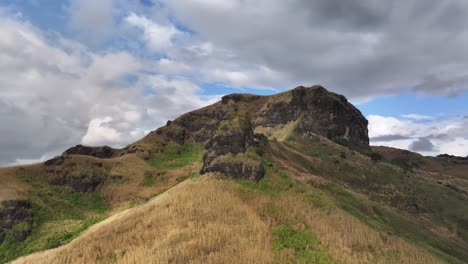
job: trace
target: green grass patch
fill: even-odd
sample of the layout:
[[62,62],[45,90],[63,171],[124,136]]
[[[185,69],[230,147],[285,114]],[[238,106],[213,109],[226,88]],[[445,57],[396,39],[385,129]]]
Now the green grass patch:
[[245,194],[255,195],[256,192],[260,192],[267,195],[271,197],[277,197],[287,191],[298,185],[293,179],[291,179],[286,171],[275,169],[268,160],[264,159],[263,158],[262,163],[265,169],[265,176],[261,180],[257,182],[249,180],[241,179],[236,179],[236,182],[242,187],[241,191]]
[[411,241],[435,255],[443,259],[448,263],[461,264],[463,259],[468,259],[468,252],[461,246],[453,241],[446,238],[440,237],[425,229],[423,227],[404,218],[389,209],[380,206],[371,202],[365,198],[359,197],[333,183],[320,186],[324,189],[335,197],[337,205],[359,219],[363,221],[375,229],[383,231],[387,233],[399,236]]
[[148,162],[149,165],[162,170],[167,169],[172,169],[181,168],[202,160],[204,152],[204,146],[197,144],[186,144],[182,146],[173,143],[169,143],[164,149],[162,153],[154,154],[152,158]]
[[312,236],[308,229],[300,230],[296,230],[288,226],[281,225],[274,228],[273,233],[273,248],[277,253],[286,250],[293,250],[295,258],[294,263],[315,263],[328,264],[337,263],[328,256],[327,252],[320,244],[318,239]]
[[[29,196],[32,206],[34,222],[31,234],[27,238],[24,242],[16,242],[11,235],[7,235],[4,242],[0,246],[0,263],[8,262],[21,256],[27,255],[38,251],[53,248],[67,243],[81,234],[81,233],[92,225],[104,219],[107,215],[109,208],[99,193],[95,192],[91,193],[78,193],[67,187],[49,185],[45,179],[41,178],[41,175],[24,175],[20,178],[31,185]],[[27,223],[20,223],[14,228],[28,228]]]
[[13,226],[12,230],[17,231],[27,231],[31,229],[31,225],[29,223],[25,222],[21,222],[19,223],[14,226]]

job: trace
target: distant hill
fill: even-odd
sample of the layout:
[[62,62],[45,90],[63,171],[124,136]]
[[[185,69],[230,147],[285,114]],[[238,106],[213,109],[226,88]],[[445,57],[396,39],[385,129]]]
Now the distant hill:
[[450,156],[426,157],[407,151],[384,147],[369,146],[367,120],[345,97],[328,91],[323,86],[301,87],[272,96],[237,94],[224,96],[220,102],[185,114],[149,134],[144,138],[124,148],[76,146],[65,151],[62,155],[40,164],[0,169],[0,262],[29,263],[233,263],[338,263],[466,263],[468,255],[468,166],[465,159]]

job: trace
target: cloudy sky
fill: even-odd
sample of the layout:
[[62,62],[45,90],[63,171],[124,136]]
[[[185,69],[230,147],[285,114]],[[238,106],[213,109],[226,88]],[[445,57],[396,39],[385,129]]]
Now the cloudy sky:
[[32,162],[49,158],[76,144],[123,146],[136,140],[180,114],[214,102],[225,94],[236,92],[271,94],[301,85],[322,84],[330,90],[343,94],[359,107],[369,120],[371,143],[409,149],[427,155],[445,153],[468,156],[468,11],[468,0],[398,0],[394,1],[364,0],[343,1],[333,0],[24,0],[0,0],[0,164],[5,165]]

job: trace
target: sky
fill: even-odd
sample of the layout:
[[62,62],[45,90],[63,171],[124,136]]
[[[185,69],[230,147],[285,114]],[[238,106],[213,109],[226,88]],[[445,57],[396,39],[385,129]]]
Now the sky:
[[398,0],[394,1],[362,0],[347,1],[329,0],[99,0],[0,0],[0,165],[24,164],[45,160],[76,144],[125,146],[185,112],[216,102],[222,95],[238,92],[268,95],[301,86],[320,84],[330,90],[344,95],[359,108],[369,121],[369,135],[372,145],[384,145],[406,149],[432,156],[442,153],[468,156],[468,26],[468,2],[464,0]]

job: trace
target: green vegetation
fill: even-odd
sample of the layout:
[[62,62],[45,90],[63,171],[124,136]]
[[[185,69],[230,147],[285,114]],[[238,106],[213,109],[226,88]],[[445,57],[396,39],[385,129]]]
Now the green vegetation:
[[31,229],[31,225],[29,223],[25,222],[21,222],[19,223],[14,226],[13,226],[12,230],[17,231],[27,231]]
[[[451,263],[461,263],[460,261],[468,258],[466,248],[468,233],[468,214],[468,204],[463,194],[443,187],[431,176],[421,175],[418,172],[400,168],[407,165],[401,164],[397,167],[387,162],[376,162],[360,153],[319,139],[306,141],[299,138],[285,142],[271,142],[276,157],[289,161],[289,165],[300,171],[316,175],[328,179],[331,183],[322,185],[315,182],[311,182],[314,186],[326,191],[336,198],[339,206],[375,228],[404,237],[408,240],[423,247]],[[450,238],[431,232],[431,225],[443,227],[456,232],[465,242],[459,243]],[[418,219],[423,211],[426,221],[426,227],[420,224]],[[391,207],[406,211],[405,219],[395,210]],[[353,194],[338,186],[345,186],[357,194]],[[346,153],[345,158],[339,157],[342,152]],[[427,225],[427,218],[432,222]]]
[[[268,218],[274,223],[272,228],[273,242],[273,248],[278,255],[279,263],[321,263],[338,263],[329,258],[327,251],[320,243],[319,239],[314,237],[307,227],[300,230],[296,229],[298,225],[301,226],[306,226],[304,216],[294,216],[288,212],[288,209],[274,202],[270,202],[261,205],[259,209],[263,216]],[[264,195],[275,201],[285,197],[294,197],[306,207],[312,206],[322,210],[329,210],[333,205],[331,200],[323,194],[313,190],[305,185],[298,183],[291,178],[287,171],[277,169],[266,157],[262,161],[266,171],[265,177],[257,182],[247,180],[237,179],[240,195],[245,199],[254,199],[260,195]],[[291,251],[293,252],[293,258],[286,253]]]
[[[326,190],[335,197],[337,205],[371,226],[382,231],[405,238],[413,242],[445,260],[449,263],[464,263],[459,260],[468,258],[468,253],[459,245],[453,241],[446,238],[440,237],[433,234],[428,230],[404,218],[391,210],[387,209],[372,202],[362,197],[357,196],[333,183],[330,183],[319,187]],[[456,256],[457,258],[451,257]]]
[[261,181],[256,182],[249,180],[242,179],[238,179],[235,181],[243,187],[241,191],[247,195],[255,195],[256,192],[260,192],[267,195],[271,197],[277,197],[282,194],[289,190],[297,185],[288,175],[285,171],[280,171],[273,168],[268,165],[272,164],[265,160],[263,160],[263,165],[266,170],[265,177],[260,180]]
[[204,152],[204,146],[197,144],[186,144],[182,146],[177,144],[171,143],[166,145],[162,153],[158,153],[153,156],[147,163],[151,166],[157,168],[161,170],[181,168],[202,160]]
[[145,187],[151,187],[155,185],[156,184],[164,183],[168,182],[168,178],[165,176],[166,172],[158,172],[157,175],[153,175],[155,174],[151,171],[147,171],[144,175],[143,181],[142,181],[141,185]]
[[338,263],[328,257],[326,250],[320,245],[318,239],[312,236],[308,229],[300,230],[296,230],[288,226],[283,225],[279,225],[274,229],[272,233],[274,238],[273,243],[273,249],[276,251],[293,250],[295,257],[296,263],[318,263],[325,264]]
[[[37,175],[23,175],[20,179],[31,184],[30,195],[32,206],[34,221],[32,232],[24,242],[17,242],[10,234],[6,237],[4,243],[0,244],[0,263],[8,262],[18,257],[38,251],[56,247],[67,243],[81,234],[81,233],[92,225],[104,219],[109,208],[98,193],[78,193],[67,187],[52,186],[46,183],[46,180],[42,179]],[[19,230],[26,230],[30,228],[27,223],[21,223],[13,227]]]
[[149,171],[144,174],[144,178],[142,184],[142,185],[146,187],[150,187],[154,185],[156,182],[154,176],[152,172]]

